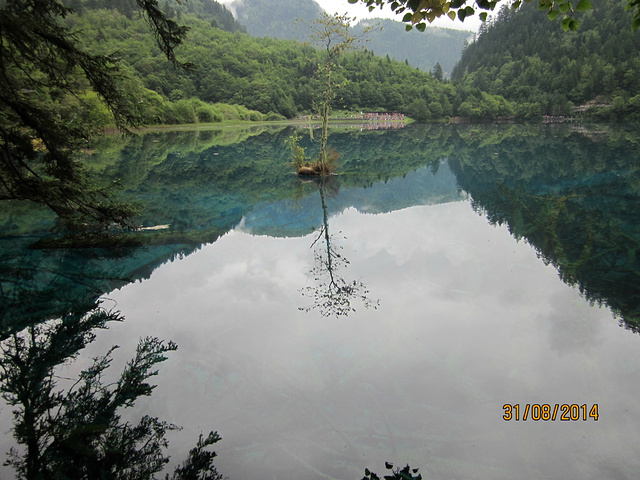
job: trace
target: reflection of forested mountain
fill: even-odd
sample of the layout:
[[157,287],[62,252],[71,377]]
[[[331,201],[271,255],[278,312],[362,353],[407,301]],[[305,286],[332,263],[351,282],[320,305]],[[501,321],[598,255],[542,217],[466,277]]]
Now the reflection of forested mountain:
[[640,191],[640,167],[637,162],[640,150],[635,134],[623,131],[598,133],[588,136],[565,129],[561,130],[538,127],[525,136],[512,137],[492,136],[483,128],[481,137],[472,128],[464,134],[465,140],[453,156],[450,164],[462,188],[471,194],[474,206],[493,223],[505,224],[516,238],[523,238],[535,248],[543,261],[553,264],[565,283],[577,286],[588,300],[606,304],[623,319],[627,327],[635,331],[640,330],[640,290],[637,279],[640,268],[640,213],[638,206]]
[[[340,178],[333,181],[333,187],[340,190],[334,194],[328,193],[325,203],[330,215],[335,215],[350,207],[356,208],[359,212],[372,214],[389,212],[417,205],[430,205],[461,200],[461,194],[457,188],[456,179],[446,163],[422,167],[404,176],[393,178],[387,181],[379,181],[366,188],[341,185]],[[323,212],[321,206],[320,194],[317,190],[313,194],[300,199],[290,199],[258,205],[244,218],[241,226],[243,230],[256,234],[275,236],[297,236],[306,234],[316,229],[322,222]]]
[[[4,334],[29,322],[62,316],[66,312],[91,308],[98,297],[135,280],[148,278],[153,270],[167,261],[191,253],[202,244],[214,242],[219,236],[242,222],[253,231],[282,236],[302,235],[323,224],[317,186],[313,183],[301,183],[292,172],[283,140],[291,134],[289,129],[244,133],[236,137],[225,131],[150,134],[128,139],[111,138],[91,156],[91,166],[108,184],[117,178],[124,187],[124,197],[145,204],[142,222],[144,226],[169,225],[168,229],[142,233],[126,239],[127,247],[103,249],[30,249],[45,221],[34,215],[36,225],[31,228],[22,220],[0,219],[8,227],[5,232],[24,236],[3,239],[0,245],[0,287]],[[365,212],[388,211],[416,204],[448,201],[459,197],[454,177],[444,166],[437,176],[446,143],[437,141],[444,133],[442,129],[418,128],[392,132],[332,133],[331,143],[341,154],[341,175],[336,183],[337,193],[328,200],[328,211],[334,214],[352,206]],[[278,212],[275,222],[265,225],[260,215],[267,211]],[[294,220],[304,211],[302,227]],[[317,146],[307,139],[306,144],[311,152]]]
[[[292,198],[301,199],[317,191],[315,185],[299,182],[290,165],[290,153],[284,142],[292,133],[291,129],[265,131],[234,144],[215,144],[202,148],[203,143],[199,137],[210,132],[184,132],[175,135],[153,134],[133,139],[129,143],[95,156],[91,160],[98,165],[109,165],[99,170],[108,179],[118,178],[124,186],[126,198],[145,204],[142,222],[144,226],[168,224],[175,230],[205,229],[210,227],[229,228],[235,225],[257,204],[271,203]],[[340,190],[350,187],[369,187],[379,182],[402,176],[427,165],[435,170],[447,153],[447,137],[451,132],[445,128],[406,128],[400,131],[354,132],[337,131],[331,134],[330,145],[340,153]],[[389,188],[382,209],[393,210],[396,202],[406,206],[403,190]],[[311,156],[318,151],[318,144],[305,137],[302,142]],[[367,195],[362,208],[370,210],[372,191]],[[338,211],[350,206],[360,207],[355,199],[355,203],[335,207]],[[455,183],[451,181],[447,189],[455,191]]]
[[[605,303],[621,316],[630,328],[639,329],[640,290],[636,285],[640,239],[638,201],[640,186],[640,145],[634,132],[577,132],[570,129],[540,126],[423,126],[388,132],[333,132],[329,142],[341,153],[341,175],[333,179],[325,201],[330,216],[351,207],[366,213],[388,212],[410,206],[454,201],[460,198],[459,188],[471,194],[474,207],[495,223],[505,223],[516,238],[523,238],[536,248],[543,260],[556,266],[563,281],[579,287],[587,299]],[[167,134],[150,134],[105,145],[92,159],[93,169],[110,182],[120,178],[126,198],[147,204],[142,219],[144,226],[169,225],[167,229],[141,233],[132,238],[143,246],[114,249],[46,250],[29,249],[35,238],[24,236],[30,230],[15,217],[2,223],[14,226],[23,237],[3,239],[0,245],[0,279],[5,333],[15,326],[38,319],[56,317],[69,310],[91,306],[99,296],[134,280],[147,278],[156,267],[177,256],[188,255],[203,244],[214,242],[221,234],[239,225],[246,231],[274,236],[300,236],[322,226],[323,216],[317,183],[299,181],[290,169],[284,142],[292,130],[281,129],[239,134],[238,142],[227,132],[187,132]],[[304,143],[310,154],[318,145],[305,136]],[[44,221],[34,216],[39,229]]]
[[[44,250],[28,248],[35,238],[8,238],[0,239],[0,317],[2,321],[0,328],[0,339],[32,323],[53,318],[61,317],[68,313],[83,313],[94,309],[96,301],[100,296],[137,280],[147,279],[155,269],[166,262],[193,252],[199,244],[180,244],[112,249],[66,249]],[[215,241],[211,235],[209,241]]]

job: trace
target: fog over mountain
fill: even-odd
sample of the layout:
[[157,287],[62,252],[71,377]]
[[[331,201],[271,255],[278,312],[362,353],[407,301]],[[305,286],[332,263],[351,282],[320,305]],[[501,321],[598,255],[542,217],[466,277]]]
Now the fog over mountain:
[[[371,31],[366,47],[377,55],[403,61],[424,71],[432,71],[437,62],[441,65],[445,77],[449,77],[451,71],[460,58],[465,42],[471,40],[474,34],[470,31],[447,28],[431,27],[424,32],[414,30],[407,32],[403,23],[391,19],[368,18],[359,21],[355,28],[355,32],[361,32],[366,26],[378,24],[383,28]],[[252,36],[285,39],[294,39],[302,42],[309,41],[309,31],[306,25],[321,16],[323,9],[319,3],[313,0],[235,0],[225,4],[234,15],[238,22],[245,26]],[[377,8],[372,13],[385,13]],[[345,7],[350,4],[344,0]],[[332,2],[331,7],[337,7]]]

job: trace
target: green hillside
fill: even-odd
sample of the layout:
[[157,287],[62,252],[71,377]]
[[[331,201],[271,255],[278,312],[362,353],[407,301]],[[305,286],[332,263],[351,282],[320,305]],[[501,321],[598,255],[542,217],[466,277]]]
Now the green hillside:
[[[472,32],[434,27],[429,28],[424,32],[415,31],[407,32],[404,23],[386,19],[368,19],[359,21],[354,27],[354,32],[359,35],[367,26],[379,24],[380,28],[374,29],[369,33],[366,47],[377,55],[401,61],[407,60],[409,64],[426,72],[431,72],[437,62],[442,66],[444,77],[449,78],[451,71],[460,58],[464,44],[472,36]],[[303,42],[309,42],[309,32],[306,26],[321,16],[323,10],[315,0],[237,0],[229,5],[237,20],[244,25],[251,36],[285,39],[293,39]]]
[[508,99],[522,103],[522,113],[534,116],[541,114],[558,115],[583,115],[588,106],[592,106],[586,114],[607,120],[640,119],[640,34],[629,27],[630,13],[625,11],[624,4],[614,0],[593,0],[593,10],[581,13],[578,31],[564,32],[557,21],[551,21],[532,4],[524,3],[518,11],[502,9],[496,21],[483,27],[477,40],[465,50],[460,61],[453,71],[452,77],[466,85],[492,93],[500,93]]
[[[163,0],[162,7],[168,18],[181,20],[182,15],[192,15],[202,20],[208,21],[211,26],[231,32],[239,31],[246,32],[246,28],[235,20],[231,12],[223,5],[213,0],[190,0],[185,2],[177,0]],[[115,10],[123,14],[129,19],[140,15],[140,11],[134,0],[64,0],[63,4],[73,9],[76,13],[81,14],[89,10]]]
[[432,71],[437,63],[441,65],[444,77],[449,78],[454,67],[460,58],[466,41],[472,39],[473,33],[468,31],[431,27],[422,32],[415,29],[407,32],[404,23],[386,19],[376,19],[372,20],[362,20],[353,28],[357,32],[362,31],[366,26],[378,23],[383,28],[371,31],[366,48],[372,50],[375,54],[383,56],[388,55],[392,58],[401,61],[407,60],[409,64],[426,72]]
[[[315,106],[323,88],[317,76],[318,66],[322,63],[321,52],[295,41],[253,37],[240,31],[236,24],[231,24],[232,32],[211,26],[218,20],[201,14],[169,10],[178,22],[190,28],[187,38],[176,52],[181,61],[196,64],[195,71],[189,72],[174,68],[162,55],[144,19],[138,14],[129,15],[122,9],[91,8],[85,3],[78,13],[67,18],[68,24],[78,32],[87,51],[103,55],[116,53],[130,78],[127,87],[140,102],[141,115],[145,123],[188,123],[214,121],[230,117],[219,104],[241,105],[257,113],[243,112],[235,114],[236,118],[260,120],[262,114],[280,115],[289,118],[302,114],[315,112]],[[357,111],[398,111],[420,120],[458,115],[460,105],[473,105],[476,113],[488,116],[512,114],[512,107],[500,97],[486,95],[473,88],[456,88],[404,63],[375,56],[371,51],[360,51],[344,55],[336,69],[334,81],[345,86],[339,90],[334,104],[336,108]]]
[[308,29],[303,22],[297,21],[297,19],[303,19],[308,23],[317,19],[322,15],[323,9],[313,0],[237,0],[229,5],[237,20],[246,27],[248,33],[255,37],[266,37],[282,39],[294,39],[302,42],[308,40]]

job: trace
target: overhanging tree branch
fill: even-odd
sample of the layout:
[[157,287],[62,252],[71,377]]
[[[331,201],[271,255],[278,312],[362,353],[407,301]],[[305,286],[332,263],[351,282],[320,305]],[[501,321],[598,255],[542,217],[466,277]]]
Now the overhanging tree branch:
[[[529,2],[533,0],[348,0],[351,4],[362,3],[368,6],[370,11],[388,5],[392,11],[399,15],[403,15],[402,21],[407,23],[407,31],[414,27],[423,32],[428,24],[445,15],[454,20],[464,21],[468,17],[475,15],[476,11],[480,11],[479,17],[482,21],[486,21],[489,12],[494,11],[498,4],[506,5],[514,9],[519,8],[523,2]],[[538,0],[538,6],[552,20],[559,16],[562,18],[561,25],[564,30],[576,30],[579,24],[578,20],[574,17],[574,13],[588,10],[592,8],[591,0]],[[634,10],[631,26],[634,30],[640,27],[640,0],[627,0],[627,10]]]
[[[79,96],[86,91],[94,91],[110,111],[116,126],[123,130],[142,124],[137,100],[121,87],[124,76],[115,58],[109,55],[93,55],[83,50],[77,34],[62,22],[73,11],[58,0],[5,0],[0,8],[0,198],[30,200],[46,205],[56,213],[69,230],[79,232],[108,230],[112,225],[129,228],[134,227],[133,217],[136,212],[131,206],[118,204],[110,190],[93,186],[80,160],[79,152],[97,130],[95,126],[81,118],[80,114],[86,108]],[[174,50],[182,41],[188,29],[166,18],[156,0],[135,0],[143,12],[162,51],[175,67],[189,69],[194,65],[179,63]],[[59,104],[65,96],[76,100],[76,111],[66,114]]]

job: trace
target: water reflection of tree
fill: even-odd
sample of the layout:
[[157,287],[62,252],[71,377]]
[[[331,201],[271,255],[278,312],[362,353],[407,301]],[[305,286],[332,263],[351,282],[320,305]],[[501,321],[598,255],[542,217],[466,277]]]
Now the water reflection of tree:
[[[98,308],[88,313],[68,314],[59,319],[37,324],[5,337],[0,346],[0,394],[13,409],[13,436],[21,448],[12,448],[7,463],[15,469],[19,479],[73,478],[78,479],[151,479],[164,468],[169,459],[164,451],[168,444],[164,434],[179,427],[145,414],[136,425],[121,420],[122,409],[133,406],[137,398],[150,395],[155,387],[148,383],[149,378],[157,374],[156,366],[167,358],[165,354],[178,348],[172,341],[167,343],[149,336],[139,342],[134,358],[128,362],[117,381],[107,384],[103,382],[103,375],[111,363],[114,346],[103,356],[95,358],[90,366],[81,372],[76,381],[62,380],[57,375],[59,367],[77,358],[81,350],[95,339],[94,329],[105,329],[108,322],[124,320],[119,313]],[[216,454],[206,448],[220,440],[216,432],[212,432],[205,437],[201,436],[185,461],[173,473],[172,479],[221,479],[212,462]]]
[[636,279],[639,271],[640,245],[637,229],[638,212],[633,208],[620,208],[630,204],[633,196],[619,194],[613,185],[607,190],[593,191],[586,187],[578,188],[573,192],[565,190],[559,193],[545,194],[531,194],[501,185],[498,190],[502,199],[499,211],[494,204],[476,205],[476,210],[485,214],[493,224],[507,222],[512,234],[519,238],[525,236],[543,261],[554,266],[563,282],[569,285],[577,287],[583,296],[592,303],[607,305],[625,328],[640,334],[640,304]]
[[329,218],[326,197],[336,195],[339,190],[339,184],[335,177],[322,177],[311,180],[318,185],[323,213],[323,224],[311,246],[314,251],[314,266],[309,273],[316,284],[302,289],[302,294],[313,298],[313,304],[299,309],[307,312],[316,309],[324,316],[345,316],[355,311],[352,302],[359,299],[366,308],[377,308],[379,301],[368,298],[369,291],[364,283],[359,280],[348,281],[339,274],[339,270],[348,266],[350,262],[337,251],[342,248],[335,245],[334,238],[329,229]]
[[[543,261],[554,266],[565,283],[577,287],[588,301],[609,307],[625,328],[640,334],[640,291],[637,280],[640,269],[640,236],[637,226],[640,222],[640,212],[637,207],[640,190],[640,169],[637,160],[640,151],[637,132],[621,128],[616,131],[599,130],[595,132],[540,127],[510,134],[486,131],[473,127],[460,131],[462,141],[449,163],[461,188],[471,195],[473,207],[493,224],[504,224],[518,240],[523,238],[534,247]],[[483,138],[482,145],[478,145],[478,138]]]

